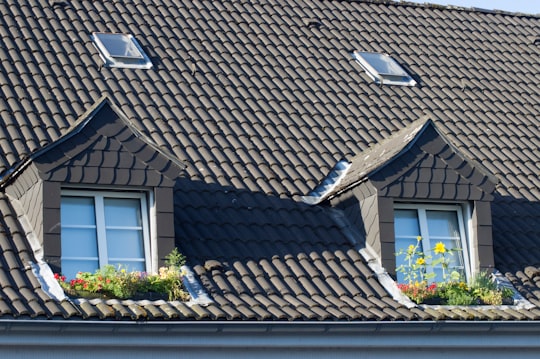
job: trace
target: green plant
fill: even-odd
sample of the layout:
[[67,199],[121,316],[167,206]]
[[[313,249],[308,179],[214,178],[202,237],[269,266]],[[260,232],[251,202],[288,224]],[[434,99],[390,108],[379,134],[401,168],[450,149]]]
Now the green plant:
[[406,250],[402,249],[394,255],[399,256],[404,255],[405,264],[399,266],[396,270],[403,273],[404,275],[405,282],[411,285],[416,282],[422,282],[430,279],[434,277],[434,273],[426,273],[427,262],[432,258],[430,256],[426,256],[423,251],[420,250],[422,237],[421,236],[417,236],[416,244],[410,244]]
[[183,254],[179,252],[178,248],[174,248],[165,258],[165,263],[167,267],[170,267],[179,268],[186,264],[186,258]]
[[484,271],[482,271],[473,276],[470,282],[470,287],[474,290],[478,289],[489,290],[494,290],[498,289],[497,283],[496,283],[488,272]]
[[472,278],[471,283],[471,289],[473,292],[483,303],[493,305],[500,305],[504,300],[513,296],[513,292],[508,288],[500,288],[493,278],[489,273],[485,272],[480,272]]
[[497,305],[502,304],[503,300],[503,295],[502,291],[495,290],[491,290],[477,289],[474,293],[484,303],[490,305]]
[[442,300],[443,304],[454,305],[467,305],[478,304],[476,300],[477,298],[471,293],[470,288],[465,282],[448,282],[441,284],[438,294]]
[[134,272],[127,271],[123,268],[118,268],[111,265],[107,265],[93,273],[87,272],[79,272],[74,279],[66,282],[66,277],[55,273],[55,277],[63,289],[69,293],[85,291],[91,293],[98,293],[104,296],[124,299],[136,296],[144,296],[144,294],[154,294],[166,296],[170,300],[187,300],[189,296],[184,287],[182,280],[183,274],[180,268],[185,262],[185,257],[176,249],[168,256],[167,267],[160,267],[158,274],[149,274],[145,272],[134,271]]
[[395,270],[404,274],[405,283],[411,284],[417,281],[421,282],[425,281],[429,281],[436,276],[434,269],[440,267],[442,271],[442,283],[451,280],[455,281],[459,280],[460,274],[456,271],[448,272],[452,256],[461,249],[457,248],[447,249],[443,242],[438,242],[429,252],[434,254],[425,253],[421,249],[422,236],[417,236],[416,244],[411,244],[406,250],[402,249],[395,253],[396,257],[403,255],[405,264],[399,266]]

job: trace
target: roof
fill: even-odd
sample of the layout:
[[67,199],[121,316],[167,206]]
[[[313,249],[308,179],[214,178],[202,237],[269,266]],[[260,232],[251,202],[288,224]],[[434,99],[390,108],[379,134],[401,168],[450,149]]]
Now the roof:
[[[340,161],[323,182],[303,200],[308,203],[319,203],[342,192],[346,191],[362,182],[392,163],[410,149],[426,131],[431,130],[435,136],[440,137],[443,143],[450,148],[450,152],[460,159],[455,167],[460,174],[466,176],[472,174],[471,165],[478,171],[478,175],[480,179],[476,185],[490,183],[494,186],[499,180],[480,164],[462,155],[440,131],[432,120],[426,117],[415,122],[409,126],[393,133],[391,137],[378,143],[351,159],[351,163]],[[398,177],[401,173],[392,168],[393,177]],[[490,185],[487,190],[490,194],[493,189]]]
[[[495,264],[535,306],[539,306],[540,251],[540,179],[539,101],[540,77],[538,72],[540,24],[539,16],[383,1],[226,1],[222,2],[157,0],[149,4],[138,1],[115,2],[30,0],[1,3],[2,62],[0,66],[0,176],[4,177],[12,167],[66,135],[81,116],[106,95],[146,139],[188,165],[176,191],[176,240],[214,303],[206,307],[164,302],[57,302],[43,294],[29,266],[33,255],[10,199],[0,194],[2,263],[0,314],[4,317],[183,320],[434,320],[438,319],[519,320],[539,319],[540,309],[434,310],[403,307],[381,286],[373,269],[355,246],[331,209],[304,204],[300,199],[324,179],[338,161],[356,157],[427,115],[460,152],[483,166],[499,180],[492,205]],[[132,34],[155,65],[149,70],[106,68],[91,40],[92,32],[123,32]],[[418,83],[413,87],[375,85],[351,56],[354,51],[384,52],[392,56]]]

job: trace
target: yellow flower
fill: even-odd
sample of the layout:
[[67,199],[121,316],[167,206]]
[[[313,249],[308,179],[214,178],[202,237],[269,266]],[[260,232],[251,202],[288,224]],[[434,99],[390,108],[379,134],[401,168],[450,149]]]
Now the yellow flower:
[[437,254],[444,254],[446,251],[445,245],[441,242],[437,242],[435,246],[434,251]]
[[408,253],[410,253],[414,252],[415,248],[415,246],[413,245],[409,245],[408,249],[407,250]]
[[416,238],[419,243],[422,239],[422,237],[421,236],[417,236]]
[[419,265],[425,265],[425,263],[426,263],[424,258],[419,258],[416,260],[416,264]]

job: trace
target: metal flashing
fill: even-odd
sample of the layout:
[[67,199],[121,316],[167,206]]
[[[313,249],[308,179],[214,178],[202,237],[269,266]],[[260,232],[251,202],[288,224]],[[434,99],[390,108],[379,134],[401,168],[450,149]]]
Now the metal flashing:
[[347,172],[351,165],[348,161],[342,160],[337,163],[323,181],[317,186],[307,195],[302,197],[303,202],[307,204],[314,205],[319,203],[326,198],[327,194],[331,193],[334,188],[339,184],[342,179],[346,176]]

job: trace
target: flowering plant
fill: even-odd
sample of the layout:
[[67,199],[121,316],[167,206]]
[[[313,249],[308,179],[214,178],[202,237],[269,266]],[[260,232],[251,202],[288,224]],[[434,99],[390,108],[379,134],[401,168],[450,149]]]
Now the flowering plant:
[[[448,250],[442,242],[438,242],[431,251],[434,255],[426,254],[419,250],[422,238],[418,235],[416,245],[411,245],[405,250],[399,251],[396,256],[404,255],[405,263],[395,270],[403,273],[406,283],[397,284],[399,289],[412,300],[418,304],[435,302],[448,305],[476,305],[481,304],[498,305],[512,301],[513,291],[507,288],[500,288],[490,275],[485,272],[478,273],[468,284],[461,280],[461,273],[454,271],[448,273],[451,255],[460,249]],[[442,282],[429,282],[436,276],[433,270],[427,271],[428,267],[434,268],[440,267],[442,274]]]
[[417,282],[419,281],[409,284],[398,284],[398,288],[406,295],[412,300],[417,303],[423,303],[432,298],[435,298],[437,295],[437,283],[432,283],[428,285],[425,281],[421,282]]
[[69,293],[80,293],[81,291],[100,294],[105,297],[110,297],[123,299],[130,298],[137,296],[150,296],[154,295],[167,297],[168,300],[189,300],[189,295],[185,290],[182,280],[184,274],[179,267],[184,264],[185,260],[183,256],[175,249],[167,258],[166,267],[160,267],[158,274],[149,274],[145,272],[134,271],[130,272],[123,268],[107,265],[93,273],[87,272],[81,272],[77,273],[76,278],[66,281],[66,277],[59,274],[55,274],[55,278],[63,289]]

